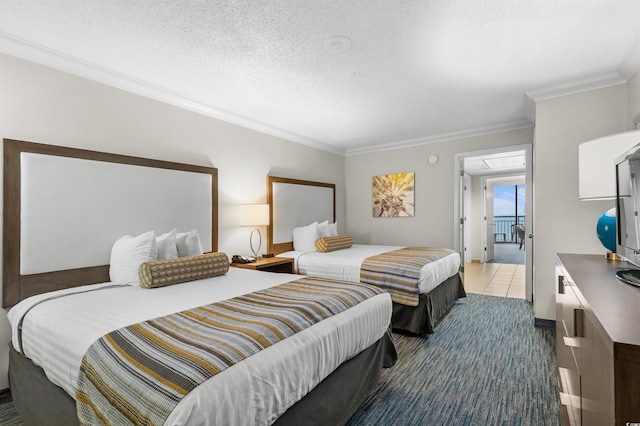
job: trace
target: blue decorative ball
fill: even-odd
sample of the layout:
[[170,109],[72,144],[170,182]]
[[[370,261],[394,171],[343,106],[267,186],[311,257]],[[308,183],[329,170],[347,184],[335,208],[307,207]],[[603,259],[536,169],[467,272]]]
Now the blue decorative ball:
[[602,244],[610,251],[616,253],[616,208],[612,208],[600,216],[596,227],[597,235]]

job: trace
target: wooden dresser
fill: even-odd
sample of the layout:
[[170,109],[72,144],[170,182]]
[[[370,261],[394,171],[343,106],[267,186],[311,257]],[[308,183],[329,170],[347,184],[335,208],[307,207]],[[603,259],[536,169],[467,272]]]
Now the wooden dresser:
[[627,262],[608,262],[603,255],[557,254],[556,267],[556,346],[561,409],[563,424],[580,425],[640,425],[640,288],[623,283],[616,279],[615,274],[618,269],[636,268]]

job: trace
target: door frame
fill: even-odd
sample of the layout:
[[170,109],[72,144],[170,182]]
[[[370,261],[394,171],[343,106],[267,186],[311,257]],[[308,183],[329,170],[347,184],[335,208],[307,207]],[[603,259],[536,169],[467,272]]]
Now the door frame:
[[[460,247],[464,242],[464,231],[463,220],[464,204],[463,195],[461,192],[461,178],[464,173],[463,161],[465,158],[481,156],[492,154],[516,151],[525,151],[525,196],[526,202],[525,209],[526,249],[525,259],[526,269],[526,277],[525,292],[526,300],[533,303],[534,297],[533,285],[534,273],[533,254],[534,250],[533,207],[535,201],[533,197],[533,144],[522,144],[468,152],[463,152],[454,154],[454,183],[453,187],[454,195],[454,224],[453,228],[454,232],[453,240],[454,244],[454,250],[460,251]],[[460,266],[464,269],[464,264]]]

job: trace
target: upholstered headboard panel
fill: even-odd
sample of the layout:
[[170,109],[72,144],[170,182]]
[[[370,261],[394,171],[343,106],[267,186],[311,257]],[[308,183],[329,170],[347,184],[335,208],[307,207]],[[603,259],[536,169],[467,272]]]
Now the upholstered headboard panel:
[[276,254],[293,250],[292,232],[295,227],[307,225],[315,221],[320,222],[326,220],[335,222],[335,184],[268,176],[267,183],[268,202],[270,210],[270,224],[268,232],[268,251]]
[[108,266],[111,247],[116,239],[123,235],[135,235],[151,230],[161,233],[175,228],[179,231],[198,229],[205,251],[217,250],[217,169],[212,168],[4,139],[4,201],[3,306],[8,307],[29,296],[47,291],[87,284],[108,281]]

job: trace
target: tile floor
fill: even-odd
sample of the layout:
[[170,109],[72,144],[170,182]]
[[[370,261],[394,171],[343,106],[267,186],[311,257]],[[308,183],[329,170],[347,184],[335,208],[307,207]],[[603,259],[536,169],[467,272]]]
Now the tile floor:
[[465,291],[472,293],[496,296],[518,298],[525,298],[525,265],[490,263],[481,264],[479,263],[466,263],[464,273],[464,283]]

